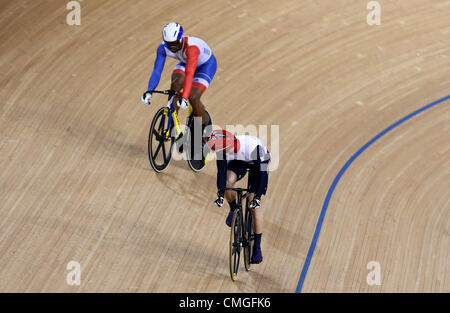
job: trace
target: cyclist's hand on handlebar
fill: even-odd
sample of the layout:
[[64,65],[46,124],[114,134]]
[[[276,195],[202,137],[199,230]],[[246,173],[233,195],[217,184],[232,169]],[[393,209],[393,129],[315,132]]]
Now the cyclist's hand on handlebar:
[[178,107],[179,107],[183,109],[187,109],[189,104],[188,105],[188,100],[185,99],[181,97],[180,98],[177,103]]
[[224,197],[220,196],[214,201],[215,203],[218,207],[222,207],[224,204]]
[[224,195],[224,191],[222,190],[218,190],[217,193],[217,200],[213,202],[219,207],[219,208],[223,206],[224,201],[223,197]]
[[224,203],[224,192],[219,190],[217,193],[217,197],[219,197],[214,201],[215,203],[218,207],[222,207]]
[[148,91],[147,91],[142,95],[141,100],[142,101],[144,105],[149,105],[150,103],[150,101],[152,97],[152,92]]
[[260,207],[260,199],[256,198],[255,198],[250,202],[249,207],[251,209],[255,209]]

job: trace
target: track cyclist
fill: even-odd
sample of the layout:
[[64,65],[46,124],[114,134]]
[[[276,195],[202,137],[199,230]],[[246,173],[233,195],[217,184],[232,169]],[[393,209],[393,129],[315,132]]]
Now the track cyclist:
[[264,213],[261,207],[262,196],[266,194],[268,183],[268,168],[270,160],[270,155],[268,150],[262,140],[254,136],[242,135],[235,136],[226,130],[215,130],[206,138],[206,143],[211,150],[216,152],[217,160],[217,199],[215,202],[217,206],[222,207],[224,203],[224,197],[229,204],[230,210],[225,223],[231,228],[232,218],[237,205],[235,192],[229,191],[224,188],[232,188],[236,182],[242,179],[246,174],[249,168],[249,187],[250,193],[249,198],[250,204],[249,206],[253,215],[255,238],[251,259],[251,263],[256,264],[261,263],[263,259],[261,248],[261,242],[263,227]]
[[205,108],[200,99],[202,95],[209,86],[217,70],[217,62],[209,46],[200,38],[184,35],[182,26],[174,21],[164,26],[162,33],[163,42],[158,47],[156,53],[156,58],[153,71],[150,78],[147,91],[142,95],[141,100],[145,105],[149,105],[152,97],[152,92],[158,86],[165,63],[166,57],[170,57],[179,60],[172,73],[171,80],[171,89],[180,93],[181,97],[175,100],[178,108],[184,109],[188,108],[188,101],[192,105],[194,117],[201,118],[202,124],[202,135],[205,128],[211,122],[206,120]]

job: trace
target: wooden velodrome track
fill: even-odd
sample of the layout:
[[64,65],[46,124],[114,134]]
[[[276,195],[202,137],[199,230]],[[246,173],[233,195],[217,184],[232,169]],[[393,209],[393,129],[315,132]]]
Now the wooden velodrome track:
[[[81,2],[81,26],[66,25],[67,1],[2,0],[0,6],[0,292],[295,292],[324,201],[334,178],[353,154],[382,130],[421,107],[447,96],[450,90],[450,0],[380,0],[382,12],[381,26],[368,26],[366,4],[363,0],[277,1],[124,1],[85,0]],[[450,101],[444,101],[391,130],[357,157],[341,178],[331,198],[304,284],[302,292],[450,292],[449,192],[450,188]],[[270,173],[268,195],[264,201],[265,225],[262,246],[265,261],[248,273],[242,268],[237,282],[231,282],[228,270],[228,229],[224,222],[228,209],[214,206],[216,165],[212,162],[200,173],[191,172],[185,161],[173,161],[165,173],[157,174],[150,167],[146,151],[149,122],[163,101],[155,97],[154,106],[144,107],[138,99],[146,88],[164,23],[174,20],[183,24],[186,33],[203,38],[211,46],[218,61],[218,73],[202,99],[217,125],[279,125],[279,153],[272,151],[279,161],[277,169]],[[68,262],[78,261],[82,269],[80,286],[69,286],[66,281]],[[366,281],[370,261],[378,261],[381,267],[381,285],[369,286]],[[171,71],[176,62],[169,58],[159,88],[168,88]]]

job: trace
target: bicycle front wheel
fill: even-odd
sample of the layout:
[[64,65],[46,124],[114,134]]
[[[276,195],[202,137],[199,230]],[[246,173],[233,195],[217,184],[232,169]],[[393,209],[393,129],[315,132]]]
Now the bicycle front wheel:
[[162,172],[168,165],[171,159],[172,153],[172,149],[174,142],[174,138],[170,135],[171,131],[169,128],[169,124],[168,109],[163,107],[158,110],[153,119],[151,125],[149,133],[148,144],[148,152],[150,163],[153,169],[157,172]]
[[229,249],[229,256],[230,274],[232,281],[236,281],[239,268],[240,257],[242,246],[242,219],[241,210],[236,209],[234,213],[231,227]]

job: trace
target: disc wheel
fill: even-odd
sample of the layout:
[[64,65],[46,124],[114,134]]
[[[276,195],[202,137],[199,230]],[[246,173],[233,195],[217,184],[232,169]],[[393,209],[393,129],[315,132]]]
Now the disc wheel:
[[172,130],[171,128],[169,132],[169,137],[167,134],[169,123],[169,119],[167,114],[168,110],[167,108],[160,108],[155,115],[152,121],[150,128],[148,142],[148,152],[150,163],[153,169],[157,172],[161,172],[167,167],[170,162],[172,154],[172,149],[174,142],[174,138],[170,134]]
[[235,210],[233,217],[230,234],[229,257],[230,273],[232,281],[235,281],[237,278],[239,267],[240,257],[242,246],[242,218],[240,210]]

